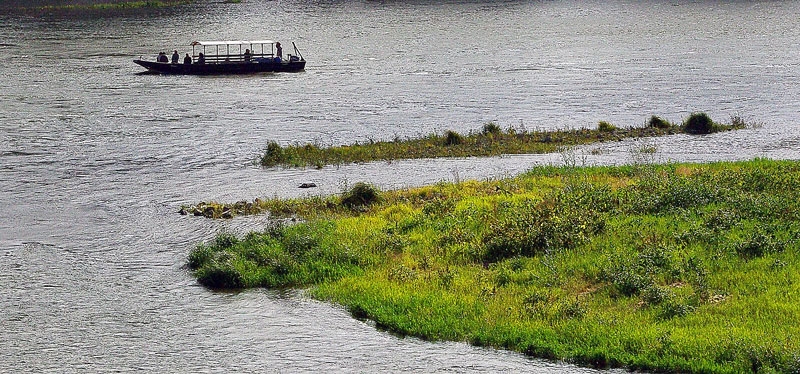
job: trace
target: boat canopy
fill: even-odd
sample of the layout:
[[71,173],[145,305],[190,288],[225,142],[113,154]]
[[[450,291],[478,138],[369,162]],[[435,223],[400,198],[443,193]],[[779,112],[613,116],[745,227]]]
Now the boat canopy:
[[275,42],[271,40],[253,40],[251,41],[195,41],[190,44],[193,46],[211,46],[232,45],[242,45],[265,44],[274,44]]

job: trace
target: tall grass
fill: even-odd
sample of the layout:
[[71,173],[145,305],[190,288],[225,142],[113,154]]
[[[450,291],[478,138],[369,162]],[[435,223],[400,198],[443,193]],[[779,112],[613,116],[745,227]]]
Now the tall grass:
[[145,8],[157,8],[188,4],[192,2],[191,0],[148,0],[144,1],[129,1],[91,4],[76,4],[54,5],[50,5],[35,7],[23,8],[29,10],[56,11],[90,11],[99,10],[103,11],[110,10],[136,9]]
[[[471,132],[465,135],[448,129],[443,135],[431,134],[419,138],[401,139],[397,138],[391,141],[371,141],[367,143],[328,147],[310,143],[281,146],[272,140],[268,143],[259,161],[262,166],[304,167],[310,166],[319,168],[323,166],[384,160],[451,157],[488,156],[505,154],[546,153],[554,152],[565,147],[626,138],[636,138],[669,135],[679,133],[699,134],[744,128],[746,124],[738,117],[729,124],[714,123],[705,115],[693,114],[684,125],[677,125],[653,116],[645,126],[639,127],[620,128],[606,121],[600,121],[596,129],[585,128],[572,130],[540,131],[530,131],[511,128],[504,131],[495,123],[486,123],[479,132]],[[708,119],[709,129],[697,129],[702,119]]]
[[434,340],[467,341],[477,345],[506,348],[539,357],[563,360],[589,366],[704,373],[797,372],[800,368],[800,240],[800,162],[760,160],[746,162],[699,164],[636,165],[613,167],[540,167],[516,178],[484,182],[444,183],[410,190],[379,192],[380,199],[358,211],[309,201],[314,219],[289,226],[274,226],[239,239],[226,233],[192,251],[188,262],[200,282],[210,287],[308,287],[312,296],[342,304],[357,318],[366,318],[391,331]]

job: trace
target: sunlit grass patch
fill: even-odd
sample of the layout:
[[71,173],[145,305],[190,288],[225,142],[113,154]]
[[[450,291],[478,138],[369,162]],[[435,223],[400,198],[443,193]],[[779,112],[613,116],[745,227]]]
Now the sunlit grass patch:
[[226,233],[192,251],[188,262],[199,280],[210,287],[305,287],[312,296],[344,305],[355,317],[373,320],[379,328],[433,340],[453,340],[514,350],[531,355],[600,367],[623,367],[662,371],[729,373],[754,371],[793,372],[800,369],[800,230],[800,162],[757,159],[746,163],[678,164],[577,168],[551,166],[536,168],[520,176],[498,181],[444,183],[415,189],[379,192],[380,199],[360,210],[341,206],[341,196],[293,201],[301,219],[291,226],[276,226],[239,238]]

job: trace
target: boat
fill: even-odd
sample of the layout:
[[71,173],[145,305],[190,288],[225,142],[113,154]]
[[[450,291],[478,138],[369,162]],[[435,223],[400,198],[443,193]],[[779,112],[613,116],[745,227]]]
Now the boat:
[[150,72],[162,74],[201,75],[248,74],[267,72],[299,72],[304,70],[306,62],[293,41],[294,54],[289,54],[283,59],[280,43],[272,40],[253,40],[251,41],[195,41],[191,43],[192,50],[191,61],[189,61],[189,56],[179,58],[177,63],[170,63],[163,52],[156,61],[147,61],[140,58],[132,61],[145,68]]

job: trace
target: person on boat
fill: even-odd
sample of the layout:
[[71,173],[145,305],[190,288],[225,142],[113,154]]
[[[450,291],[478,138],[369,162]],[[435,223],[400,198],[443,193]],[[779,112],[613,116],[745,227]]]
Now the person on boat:
[[276,50],[276,57],[283,59],[282,58],[282,48],[280,42],[276,42],[275,44]]
[[177,64],[180,58],[178,53],[176,49],[172,55],[172,57],[171,61],[173,64]]
[[161,51],[163,52],[160,52],[157,58],[157,62],[161,62],[164,63],[168,62],[168,59],[165,52]]
[[246,62],[250,62],[251,60],[252,55],[250,50],[248,49],[246,49],[244,53],[244,61]]
[[192,63],[192,59],[188,53],[187,52],[184,58],[184,64],[190,64]]
[[205,64],[205,57],[203,53],[201,51],[198,56],[197,64]]

